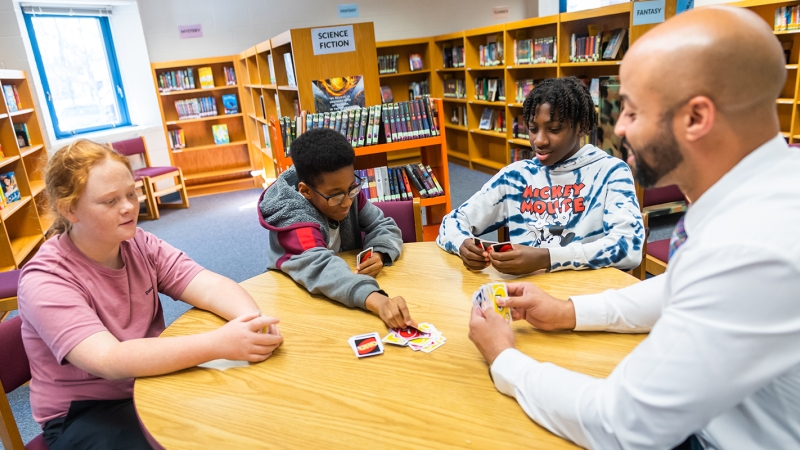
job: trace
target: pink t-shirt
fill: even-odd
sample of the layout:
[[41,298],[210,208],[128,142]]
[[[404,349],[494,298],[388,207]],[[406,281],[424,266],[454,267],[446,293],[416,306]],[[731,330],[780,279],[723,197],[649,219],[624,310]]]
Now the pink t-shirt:
[[21,274],[18,292],[19,313],[22,320],[22,337],[31,367],[30,399],[34,419],[41,424],[67,414],[71,402],[77,400],[106,400],[131,398],[134,379],[111,381],[92,375],[69,363],[65,357],[76,345],[95,333],[108,331],[120,341],[158,336],[165,328],[158,291],[177,300],[189,283],[203,268],[183,253],[149,233],[137,228],[134,238],[121,243],[122,269],[116,270],[105,267],[90,259],[80,251],[65,233],[45,242],[32,260],[25,265]]

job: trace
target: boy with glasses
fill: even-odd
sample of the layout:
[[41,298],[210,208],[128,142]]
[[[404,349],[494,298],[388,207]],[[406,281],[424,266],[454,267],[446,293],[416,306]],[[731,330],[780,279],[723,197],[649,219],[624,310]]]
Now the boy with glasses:
[[[281,270],[313,294],[321,294],[351,307],[358,307],[375,313],[391,328],[416,326],[402,297],[389,297],[379,286],[375,278],[384,265],[389,265],[400,256],[402,244],[401,232],[392,218],[388,218],[361,193],[361,180],[354,172],[355,155],[351,146],[341,134],[329,129],[315,129],[302,134],[292,145],[293,166],[281,174],[275,183],[265,190],[259,203],[260,223],[270,231],[268,254],[268,269]],[[373,255],[360,263],[354,273],[336,252],[373,247]]]

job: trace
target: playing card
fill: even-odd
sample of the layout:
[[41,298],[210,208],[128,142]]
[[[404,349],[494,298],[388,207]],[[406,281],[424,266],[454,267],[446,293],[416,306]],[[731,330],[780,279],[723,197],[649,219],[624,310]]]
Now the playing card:
[[443,337],[443,336],[440,336],[440,337],[432,340],[426,347],[422,349],[423,352],[428,353],[429,353],[442,346],[446,342],[446,338]]
[[481,240],[481,243],[484,250],[489,251],[490,248],[494,245],[498,244],[498,242],[492,241]]
[[360,266],[361,262],[365,261],[371,257],[373,253],[373,247],[369,247],[358,254],[356,258],[356,266]]
[[424,323],[419,323],[417,328],[420,332],[427,333],[432,334],[430,335],[438,334],[442,334],[431,324],[427,323],[423,322]]
[[488,298],[491,299],[494,310],[499,314],[504,317],[506,321],[511,322],[512,320],[510,308],[502,306],[497,303],[497,298],[508,298],[507,285],[502,282],[495,282],[485,285],[488,289],[489,293]]
[[407,340],[402,338],[402,337],[397,336],[394,332],[391,332],[381,340],[384,342],[390,344],[401,346],[406,346],[408,342]]
[[422,337],[430,337],[430,333],[426,333],[422,332],[416,328],[412,327],[407,327],[405,328],[393,328],[392,331],[397,336],[405,340],[409,340]]
[[504,242],[502,243],[494,244],[490,247],[493,252],[497,252],[500,253],[509,251],[513,250],[513,245],[509,242]]
[[348,342],[358,358],[372,356],[382,354],[384,350],[379,334],[374,332],[363,335],[354,336],[349,338]]

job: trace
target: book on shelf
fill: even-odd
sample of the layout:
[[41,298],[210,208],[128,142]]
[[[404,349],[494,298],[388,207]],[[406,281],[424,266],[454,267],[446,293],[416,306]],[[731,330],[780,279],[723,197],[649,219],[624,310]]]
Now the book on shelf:
[[529,139],[528,129],[521,113],[513,119],[512,127],[512,136],[516,139]]
[[205,97],[200,98],[177,100],[174,103],[179,120],[183,120],[214,116],[218,115],[216,104],[214,97]]
[[419,99],[425,96],[430,96],[430,88],[428,80],[417,82],[409,82],[409,99]]
[[2,188],[3,194],[7,203],[12,203],[21,200],[21,196],[14,171],[0,174],[0,187]]
[[514,41],[514,64],[519,65],[548,64],[557,62],[557,41],[556,37],[543,37],[545,38],[519,39]]
[[364,80],[362,75],[340,77],[322,80],[316,80],[312,81],[312,91],[314,98],[314,104],[316,112],[333,112],[346,110],[365,106]]
[[505,99],[504,80],[497,78],[477,78],[475,82],[475,99],[477,100],[494,102],[495,101],[504,101]]
[[214,81],[213,74],[211,67],[202,67],[198,69],[198,73],[200,84],[201,89],[209,89],[215,87]]
[[238,114],[239,110],[238,109],[238,103],[237,98],[235,94],[225,94],[221,96],[225,115],[226,114]]
[[[392,103],[342,111],[310,113],[302,111],[300,115],[293,118],[283,117],[279,119],[284,146],[309,129],[329,128],[341,133],[354,148],[392,142],[422,138],[440,135],[439,124],[439,114],[435,102],[426,96],[425,98],[396,103]],[[285,128],[292,125],[296,126],[293,131]]]
[[452,114],[450,117],[450,123],[454,125],[462,126],[467,127],[467,107],[463,105],[459,105],[452,108]]
[[171,150],[174,152],[179,152],[186,147],[186,143],[184,131],[181,129],[176,129],[172,130],[168,130],[168,134]]
[[289,51],[283,54],[287,79],[288,86],[296,87],[297,86],[294,68],[293,66],[292,55]]
[[421,55],[416,53],[412,53],[414,54],[409,54],[409,63],[410,71],[417,71],[423,69],[423,63]]
[[[281,106],[280,104],[278,92],[274,92],[274,98],[277,114],[278,118],[282,116],[281,111]],[[266,118],[266,112],[265,114],[265,120]]]
[[185,68],[187,69],[166,71],[158,73],[157,78],[159,92],[166,92],[196,89],[194,77],[194,72],[192,68]]
[[19,111],[22,107],[19,97],[17,89],[15,85],[3,85],[2,88],[5,99],[5,102],[9,112],[14,112]]
[[14,124],[14,128],[19,148],[29,147],[31,142],[30,136],[28,130],[27,124],[23,123],[17,123],[19,124]]
[[411,200],[415,197],[428,198],[442,196],[444,192],[435,174],[430,165],[424,166],[420,164],[408,164],[404,166],[390,167],[384,166],[355,170],[362,180],[362,191],[370,202],[406,201]]
[[398,66],[399,54],[394,54],[392,55],[379,55],[378,58],[379,70],[379,74],[393,74],[398,73]]
[[274,64],[272,55],[271,53],[267,55],[268,61],[268,65],[270,81],[270,84],[275,85],[276,83],[276,78]]
[[449,77],[445,77],[444,81],[443,79],[444,92],[443,96],[446,98],[466,99],[466,85],[464,79],[460,79]]
[[263,95],[259,95],[259,98],[262,115],[262,116],[265,120],[267,116],[266,107]]
[[381,86],[380,89],[381,89],[382,103],[392,103],[394,100],[393,94],[392,90],[390,86]]
[[528,95],[535,87],[538,80],[528,79],[523,79],[515,81],[515,101],[518,103],[522,103]]
[[533,150],[530,148],[513,147],[510,151],[510,162],[516,162],[518,161],[532,159],[534,154]]
[[504,63],[504,54],[502,33],[499,35],[493,35],[487,36],[487,41],[486,45],[479,45],[478,52],[480,66],[497,66]]
[[465,50],[463,45],[459,46],[451,46],[445,45],[443,48],[443,62],[444,68],[461,68],[465,66]]
[[226,82],[226,86],[235,86],[237,83],[236,75],[235,71],[233,67],[223,67],[223,71],[225,76]]
[[482,130],[500,132],[506,132],[505,111],[492,108],[484,108],[482,112],[479,125],[479,129]]
[[795,30],[800,28],[800,8],[797,4],[793,6],[784,6],[780,7],[775,10],[774,24],[774,31],[786,31]]
[[626,36],[627,32],[627,28],[619,28],[609,31],[598,31],[596,35],[586,33],[572,34],[570,44],[570,62],[590,62],[602,60],[614,60],[621,59],[627,46],[627,41]]
[[230,143],[229,133],[228,132],[228,128],[226,124],[218,124],[216,125],[212,125],[212,132],[214,139],[215,144],[219,145],[222,144],[226,144]]

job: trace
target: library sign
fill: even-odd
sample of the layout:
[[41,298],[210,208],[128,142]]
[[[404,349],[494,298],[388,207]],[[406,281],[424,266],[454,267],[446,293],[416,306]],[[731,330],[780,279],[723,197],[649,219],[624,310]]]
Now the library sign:
[[352,25],[343,26],[311,29],[312,44],[314,51],[314,55],[320,55],[350,52],[355,51],[355,39]]

